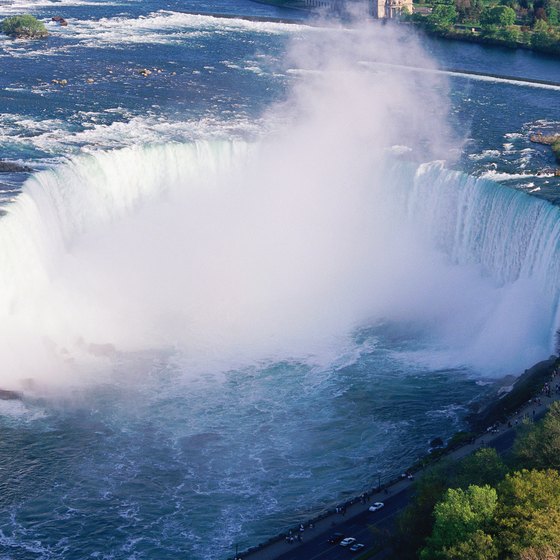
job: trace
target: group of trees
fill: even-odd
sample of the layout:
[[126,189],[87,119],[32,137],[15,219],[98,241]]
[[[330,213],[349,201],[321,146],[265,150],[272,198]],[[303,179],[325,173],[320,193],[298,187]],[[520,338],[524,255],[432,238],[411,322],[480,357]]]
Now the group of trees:
[[[439,0],[431,4],[432,11],[429,15],[423,16],[415,14],[409,17],[434,32],[454,35],[473,34],[472,28],[477,28],[477,36],[510,45],[528,45],[541,50],[560,52],[560,0]],[[420,4],[427,0],[418,0]]]
[[560,560],[560,403],[555,402],[541,423],[523,425],[517,438],[511,455],[505,463],[492,448],[485,448],[457,463],[446,462],[431,469],[418,481],[415,497],[398,521],[395,542],[396,557],[401,559],[442,560]]

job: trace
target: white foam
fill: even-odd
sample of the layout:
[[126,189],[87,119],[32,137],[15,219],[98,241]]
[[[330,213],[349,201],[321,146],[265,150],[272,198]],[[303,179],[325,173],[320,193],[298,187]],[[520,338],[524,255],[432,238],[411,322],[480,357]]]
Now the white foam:
[[498,171],[494,169],[489,170],[484,172],[480,175],[481,178],[488,179],[499,182],[512,181],[545,176],[532,173],[510,173],[506,172]]
[[67,6],[80,6],[117,5],[117,2],[113,3],[102,0],[18,0],[6,0],[0,3],[0,14],[5,15],[3,14],[9,15],[14,13],[18,14],[32,12],[38,8],[49,8],[53,7],[58,10]]
[[501,154],[500,150],[491,149],[487,149],[478,154],[469,154],[469,159],[476,161],[481,161],[489,159],[493,159],[498,158]]
[[239,18],[224,18],[202,15],[193,15],[184,13],[161,10],[138,18],[115,17],[96,20],[74,20],[63,32],[69,36],[79,39],[81,44],[93,47],[108,45],[122,45],[134,43],[180,44],[196,42],[217,33],[233,33],[248,32],[272,35],[296,33],[310,28],[306,26],[271,22],[250,21]]
[[131,117],[127,110],[120,108],[113,108],[103,112],[120,114],[124,121],[116,121],[110,124],[98,124],[97,121],[103,118],[103,113],[81,113],[83,130],[72,131],[68,123],[61,119],[50,119],[36,120],[16,114],[8,114],[0,115],[0,142],[20,145],[26,148],[31,146],[53,156],[57,162],[61,159],[59,154],[68,154],[106,149],[122,148],[127,146],[155,143],[195,141],[204,138],[218,138],[253,137],[261,133],[266,126],[261,120],[242,117],[235,119],[223,120],[219,118],[208,117],[191,121],[172,121],[156,116],[141,116]]

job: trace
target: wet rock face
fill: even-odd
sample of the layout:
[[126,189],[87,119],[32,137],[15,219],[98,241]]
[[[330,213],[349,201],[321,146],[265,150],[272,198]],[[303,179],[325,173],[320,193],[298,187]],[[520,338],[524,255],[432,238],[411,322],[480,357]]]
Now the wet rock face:
[[68,22],[61,16],[55,16],[50,19],[55,22],[62,26],[67,26],[68,24]]
[[0,400],[18,400],[22,397],[21,396],[18,392],[8,390],[0,389]]
[[4,172],[5,173],[27,172],[32,172],[32,169],[30,167],[13,162],[7,161],[0,161],[0,173]]

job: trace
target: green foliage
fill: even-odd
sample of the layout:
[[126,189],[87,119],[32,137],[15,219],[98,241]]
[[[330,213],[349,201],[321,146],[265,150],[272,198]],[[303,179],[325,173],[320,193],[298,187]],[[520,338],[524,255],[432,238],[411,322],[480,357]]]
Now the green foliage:
[[492,537],[481,530],[477,529],[467,539],[447,548],[446,552],[448,560],[495,560],[498,556],[498,552],[497,547]]
[[525,424],[519,434],[514,445],[514,456],[521,466],[528,468],[534,468],[541,469],[552,468],[560,470],[560,402],[557,401],[552,404],[544,419],[540,422],[536,424]]
[[415,498],[397,524],[399,531],[396,542],[405,537],[401,548],[395,547],[396,557],[402,560],[417,558],[426,560],[560,560],[560,401],[552,404],[545,418],[537,424],[527,422],[518,434],[514,453],[520,469],[507,475],[507,468],[493,448],[482,449],[456,463],[446,461],[428,471],[417,481]]
[[483,8],[482,0],[455,0],[455,4],[458,16],[458,21],[461,23],[470,22],[474,22],[478,21]]
[[560,23],[560,19],[559,10],[557,7],[553,6],[549,6],[546,10],[547,19],[550,25],[557,25]]
[[506,474],[508,469],[494,448],[490,448],[479,449],[476,453],[468,456],[458,463],[456,471],[452,475],[449,481],[450,486],[461,488],[466,488],[470,485],[475,485],[482,486],[487,485],[494,486],[500,482]]
[[37,38],[44,37],[48,35],[47,29],[45,28],[44,24],[31,15],[25,14],[27,15],[22,15],[6,18],[0,23],[0,28],[3,33],[12,37]]
[[516,16],[515,12],[511,7],[502,5],[498,6],[485,7],[481,14],[480,19],[481,24],[485,25],[494,26],[492,25],[505,27],[513,25],[515,22]]
[[499,505],[497,512],[497,529],[496,533],[505,556],[510,557],[518,556],[525,550],[529,548],[541,549],[550,546],[555,554],[560,553],[560,474],[556,471],[551,469],[539,471],[524,469],[507,476],[498,487]]
[[547,560],[560,557],[560,474],[555,470],[523,470],[507,475],[496,487],[472,485],[465,489],[448,489],[440,502],[436,504],[433,511],[434,523],[432,534],[425,540],[426,544],[420,554],[421,560],[495,560],[499,558],[521,560]]
[[523,34],[519,28],[515,26],[508,26],[510,27],[501,28],[498,34],[498,37],[508,43],[512,44],[523,43]]
[[560,52],[560,31],[556,31],[555,28],[542,19],[537,19],[533,27],[533,33],[531,39],[531,46],[538,49],[556,52]]
[[437,4],[434,8],[431,14],[427,18],[429,24],[432,28],[439,29],[447,29],[452,27],[457,20],[457,11],[454,5],[446,4]]
[[[446,491],[449,487],[466,489],[471,485],[494,485],[502,480],[508,470],[494,448],[484,448],[458,462],[443,461],[427,470],[415,483],[415,496],[409,505],[397,519],[396,526],[396,536],[394,546],[399,560],[417,559],[418,551],[425,546],[426,540],[433,530],[434,524],[434,509],[437,503],[443,499]],[[474,551],[477,543],[488,540],[479,534],[473,543],[460,543],[460,549],[455,550],[454,554],[464,554],[475,559]]]
[[395,542],[393,546],[400,560],[417,559],[419,550],[425,545],[425,539],[432,533],[434,520],[432,513],[435,505],[441,500],[448,486],[449,470],[452,464],[444,462],[427,470],[415,483],[415,497],[396,520]]
[[485,24],[482,28],[482,32],[481,33],[483,37],[492,38],[496,38],[498,34],[499,30],[498,26]]
[[443,500],[434,507],[434,516],[435,520],[433,533],[427,540],[428,546],[422,550],[420,557],[423,560],[452,560],[459,557],[466,558],[478,558],[490,560],[497,558],[497,549],[491,536],[486,532],[492,521],[497,504],[497,494],[495,489],[487,485],[483,486],[470,485],[467,490],[457,489],[448,489]]

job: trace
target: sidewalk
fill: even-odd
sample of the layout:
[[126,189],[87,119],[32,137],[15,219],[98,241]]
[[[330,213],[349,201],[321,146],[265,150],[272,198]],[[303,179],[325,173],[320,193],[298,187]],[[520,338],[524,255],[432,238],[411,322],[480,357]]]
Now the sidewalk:
[[[387,491],[369,491],[365,503],[358,497],[346,503],[344,516],[340,513],[330,510],[317,518],[303,523],[305,530],[301,534],[303,539],[308,540],[323,535],[325,541],[331,533],[336,531],[336,525],[343,520],[348,520],[366,511],[373,502],[383,502],[407,489],[413,484],[413,480],[403,478],[387,486]],[[488,428],[486,432],[480,435],[472,442],[444,455],[442,458],[460,459],[483,447],[491,446],[499,438],[508,433],[512,433],[525,421],[532,421],[536,418],[542,417],[552,402],[559,399],[560,395],[553,390],[550,397],[543,394],[539,396],[540,405],[533,399],[527,403],[516,413],[510,416],[507,422],[492,429]],[[274,560],[286,552],[294,551],[300,543],[296,540],[292,543],[286,542],[286,536],[290,533],[296,537],[300,532],[298,527],[286,528],[285,533],[272,538],[268,541],[250,549],[239,553],[238,558],[253,560]],[[311,522],[314,528],[309,528]]]

